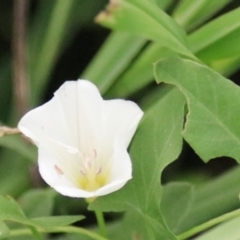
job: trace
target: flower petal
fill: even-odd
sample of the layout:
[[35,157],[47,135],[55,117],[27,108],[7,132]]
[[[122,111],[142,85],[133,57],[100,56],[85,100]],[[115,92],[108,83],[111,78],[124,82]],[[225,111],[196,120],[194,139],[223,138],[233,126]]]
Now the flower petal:
[[98,90],[95,85],[85,80],[80,80],[78,81],[69,81],[64,83],[55,93],[53,98],[45,104],[27,113],[20,121],[18,125],[19,129],[27,136],[31,138],[37,145],[42,142],[45,142],[49,140],[56,141],[75,149],[88,147],[92,149],[91,145],[95,142],[95,133],[99,127],[101,116],[101,109],[102,99]]
[[[73,164],[71,159],[67,156],[67,152],[64,152],[62,147],[55,149],[61,151],[57,152],[57,150],[56,152],[52,151],[52,148],[48,149],[48,148],[49,147],[40,145],[39,147],[38,154],[38,159],[39,171],[42,177],[48,185],[49,185],[54,188],[56,188],[56,186],[75,187],[75,180],[76,174],[75,172],[76,168]],[[56,156],[56,153],[60,154]]]
[[124,180],[120,180],[109,184],[93,192],[89,192],[79,189],[68,186],[56,186],[55,189],[57,191],[63,195],[66,196],[70,197],[83,198],[92,198],[109,194],[110,193],[118,190],[123,187],[126,183],[126,181]]
[[64,124],[65,119],[62,115],[62,111],[60,106],[54,97],[52,100],[45,104],[27,113],[19,122],[18,126],[22,133],[23,133],[34,141],[36,145],[38,145],[44,142],[48,142],[50,140],[57,141],[61,142],[66,145],[73,146],[77,144],[73,144],[73,140],[65,129],[64,130],[65,122]]
[[111,165],[110,174],[111,172],[109,183],[104,186],[96,191],[96,196],[100,196],[105,195],[118,190],[124,186],[132,177],[132,165],[130,157],[125,147],[120,143],[116,141],[115,140],[114,147],[114,151],[112,156],[109,160],[109,161]]
[[137,126],[143,115],[142,111],[134,102],[130,101],[123,100],[117,99],[119,100],[112,100],[104,101],[103,114],[103,124],[102,128],[104,132],[102,134],[104,142],[101,143],[104,145],[110,145],[117,139],[127,148],[136,130]]
[[[112,100],[104,101],[95,85],[85,80],[66,82],[56,91],[52,100],[26,114],[20,121],[18,126],[21,131],[35,142],[39,149],[39,153],[38,160],[40,173],[45,181],[57,191],[64,195],[72,197],[82,197],[87,198],[101,196],[115,191],[121,188],[128,180],[132,178],[132,167],[130,158],[126,150],[132,137],[143,114],[140,108],[134,103],[130,101],[118,100]],[[96,190],[99,186],[103,186]]]
[[78,120],[78,126],[79,146],[80,152],[83,148],[85,154],[91,155],[93,150],[99,149],[98,144],[100,140],[101,136],[101,124],[102,108],[103,100],[96,86],[90,82],[83,80],[79,80],[77,85],[78,99],[77,105],[78,113],[77,112]]
[[[75,173],[72,172],[76,167],[72,166],[72,170],[68,168],[70,168],[71,160],[67,156],[65,152],[65,154],[59,149],[62,152],[56,157],[43,147],[39,148],[39,170],[41,175],[46,182],[57,191],[63,195],[71,197],[75,197],[88,198],[100,196],[105,195],[118,190],[124,186],[128,180],[132,179],[132,168],[131,161],[129,155],[126,150],[123,146],[116,142],[115,145],[114,152],[110,161],[112,165],[110,170],[111,172],[111,177],[108,183],[104,186],[96,190],[91,192],[80,189],[74,182]],[[62,171],[67,175],[65,176],[60,175],[53,166],[60,166]],[[59,159],[61,155],[66,160],[62,163]],[[73,177],[68,175],[72,173]]]

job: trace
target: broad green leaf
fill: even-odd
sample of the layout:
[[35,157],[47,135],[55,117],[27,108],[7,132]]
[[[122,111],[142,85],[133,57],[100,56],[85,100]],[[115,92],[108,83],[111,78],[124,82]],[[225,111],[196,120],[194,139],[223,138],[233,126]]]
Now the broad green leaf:
[[18,205],[12,198],[8,197],[9,198],[1,196],[0,197],[0,219],[1,221],[6,220],[22,223],[24,223],[28,222],[26,217],[25,215]]
[[[50,72],[50,68],[57,55],[59,48],[61,42],[67,26],[68,17],[71,12],[71,8],[74,2],[73,0],[66,1],[64,0],[59,0],[54,2],[53,10],[50,13],[49,21],[47,26],[44,26],[44,32],[43,36],[39,36],[40,43],[40,45],[38,41],[38,47],[37,45],[38,52],[30,49],[31,54],[32,50],[35,55],[31,57],[32,61],[30,65],[30,75],[32,88],[33,94],[34,92],[33,101],[36,103],[40,93],[39,89],[41,89],[45,86],[46,78]],[[41,49],[39,49],[39,44],[41,47]],[[38,28],[37,30],[42,30]]]
[[161,90],[160,92],[158,87],[154,87],[154,88],[148,90],[145,95],[141,98],[141,101],[139,101],[139,105],[144,112],[149,110],[148,109],[155,105],[161,97],[169,92],[169,85],[165,84],[162,84],[161,86]]
[[193,59],[196,59],[192,53],[188,50],[186,37],[184,33],[180,27],[163,11],[155,4],[151,2],[143,0],[119,0],[115,1],[111,1],[106,10],[102,12],[98,15],[96,19],[101,25],[117,30],[130,32],[134,34],[140,35],[160,43],[163,46]]
[[31,144],[24,141],[24,139],[22,139],[22,137],[16,135],[12,135],[10,136],[5,136],[0,138],[0,146],[7,148],[16,152],[21,155],[26,159],[31,162],[36,162],[37,156],[37,151],[36,147]]
[[200,0],[196,1],[188,0],[182,0],[176,8],[173,13],[173,17],[180,25],[185,27],[186,29],[191,30],[202,23],[207,20],[214,14],[224,7],[226,5],[232,1],[233,0]]
[[146,42],[144,39],[131,35],[127,33],[113,32],[108,38],[103,45],[100,50],[85,70],[83,74],[82,73],[82,78],[91,80],[93,82],[98,86],[99,90],[103,93],[112,85],[116,78],[120,75],[123,70],[127,68],[127,67],[135,56],[140,50]]
[[[239,51],[234,52],[240,46],[238,43],[238,38],[232,38],[232,29],[235,35],[236,26],[240,25],[236,13],[237,9],[203,26],[203,27],[196,31],[188,37],[191,46],[191,50],[204,62],[205,62],[214,69],[224,75],[228,76],[237,70],[240,65],[240,58],[235,56]],[[161,59],[167,57],[172,56],[174,53],[165,49],[157,43],[153,43],[147,47],[130,67],[123,74],[108,92],[107,96],[112,97],[120,96],[122,98],[139,91],[153,80],[152,64]],[[234,57],[223,59],[215,59],[220,56],[222,53],[226,56],[234,53]],[[229,46],[227,41],[235,43],[231,46]],[[216,55],[213,55],[213,50],[216,49]],[[225,23],[223,23],[223,19],[227,19]],[[204,53],[208,58],[204,58]],[[220,49],[223,44],[225,46]],[[232,25],[232,21],[234,21]]]
[[49,77],[60,54],[65,50],[69,43],[77,33],[77,32],[82,25],[88,21],[92,20],[93,16],[98,12],[103,3],[101,0],[96,1],[92,0],[85,1],[71,0],[66,1],[64,0],[54,0],[50,1],[46,0],[39,1],[39,6],[33,20],[33,23],[30,29],[29,40],[29,64],[30,80],[33,94],[32,95],[33,105],[36,105],[41,97],[45,88]]
[[219,59],[209,62],[208,61],[208,65],[216,71],[225,76],[229,76],[236,72],[239,69],[240,65],[240,56],[235,56],[237,57],[233,57],[224,59]]
[[170,7],[173,2],[173,0],[152,0],[155,1],[160,8],[164,10],[166,9],[166,10]]
[[[147,237],[147,233],[143,232],[145,225],[144,221],[140,221],[143,220],[139,218],[138,214],[137,214],[133,212],[126,212],[123,218],[120,219],[115,221],[107,222],[106,226],[107,230],[107,239],[111,240],[136,239],[148,239]],[[68,235],[57,238],[57,240],[77,240],[79,239],[79,235],[72,234],[68,234]],[[81,235],[81,240],[92,240],[94,239],[90,236],[86,235]],[[98,227],[96,225],[95,227],[91,227],[89,230],[92,232],[94,232],[98,233],[99,231]]]
[[152,108],[146,112],[143,120],[137,132],[131,145],[130,153],[133,164],[133,178],[125,187],[118,191],[107,196],[98,198],[90,205],[90,209],[98,209],[104,211],[123,211],[125,210],[134,211],[139,214],[139,218],[143,219],[149,235],[149,239],[176,239],[169,231],[166,225],[160,210],[161,192],[160,177],[162,172],[166,165],[175,160],[178,156],[181,150],[182,142],[181,134],[183,121],[183,112],[185,100],[182,94],[175,88],[168,86],[168,91],[165,90],[160,97],[158,102],[154,104]]
[[239,240],[240,232],[240,227],[239,229],[240,221],[240,217],[238,217],[231,220],[221,224],[220,225],[213,228],[198,237],[195,238],[195,240],[211,240],[215,239],[228,240]]
[[211,219],[215,218],[223,214],[234,210],[239,208],[239,201],[238,194],[239,196],[240,173],[240,168],[239,166],[218,177],[201,186],[196,188],[194,192],[195,199],[189,212],[185,218],[181,227],[181,232],[184,232]]
[[10,232],[9,228],[8,227],[4,222],[0,221],[0,239],[5,239],[9,236]]
[[179,229],[181,229],[181,225],[184,220],[184,219],[191,208],[194,199],[193,190],[193,186],[187,183],[173,182],[174,183],[170,183],[163,187],[163,195],[161,205],[162,212],[168,226],[175,234],[179,234]]
[[5,149],[4,148],[1,152],[0,159],[0,177],[1,175],[0,183],[0,194],[11,194],[11,196],[17,196],[30,187],[31,184],[30,179],[29,165],[29,161],[26,161],[26,158],[21,155],[17,155],[16,152]]
[[228,156],[240,161],[240,113],[239,109],[240,97],[240,90],[238,86],[207,67],[191,61],[178,58],[173,58],[160,61],[155,65],[155,75],[158,83],[163,82],[175,85],[180,89],[187,99],[189,113],[188,114],[183,135],[186,140],[193,148],[196,152],[204,161],[221,156]]
[[[63,227],[59,229],[61,229],[65,228],[65,230],[68,229],[68,231],[67,232],[71,233],[69,234],[64,234],[58,235],[55,237],[53,238],[56,240],[111,240],[108,238],[103,237],[98,234],[97,234],[91,230],[87,230],[83,228],[74,228],[74,229],[70,227]],[[81,232],[79,231],[80,229],[81,231]],[[60,230],[59,233],[61,232]],[[113,240],[115,239],[110,239]]]
[[77,216],[62,216],[46,217],[42,217],[30,219],[27,218],[17,203],[11,198],[0,196],[0,221],[6,221],[4,220],[16,222],[24,225],[31,226],[36,228],[40,228],[45,230],[49,230],[54,228],[66,226],[75,222],[83,219],[84,217],[79,215]]
[[148,239],[147,233],[145,227],[145,223],[143,218],[139,218],[139,214],[135,212],[131,211],[127,212],[126,212],[122,220],[116,223],[115,222],[115,226],[109,226],[107,230],[108,232],[108,238],[112,240],[132,239]]
[[197,56],[203,61],[208,63],[208,62],[213,60],[227,58],[231,57],[235,57],[239,55],[240,51],[239,41],[238,40],[240,36],[240,22],[239,20],[240,8],[231,11],[212,21],[208,24],[204,26],[189,36],[189,41],[193,52],[197,53]]
[[37,217],[50,216],[53,210],[54,204],[54,199],[56,195],[55,191],[51,189],[32,189],[23,194],[18,200],[19,205],[20,205],[27,217],[32,218]]
[[146,86],[153,78],[153,63],[162,58],[173,56],[175,53],[167,49],[156,43],[151,43],[148,47],[144,49],[138,58],[119,78],[116,82],[109,90],[107,93],[107,97],[111,98],[112,97],[124,97],[128,96],[133,93],[138,92],[142,88]]
[[[82,74],[82,78],[88,79],[92,81],[97,84],[101,92],[104,93],[113,85],[115,89],[115,83],[119,76],[122,74],[137,55],[146,41],[129,33],[117,32],[113,32],[107,39],[104,44],[85,70]],[[167,0],[165,1],[161,1],[161,8],[166,9],[171,2],[171,0]],[[153,68],[150,68],[151,73]],[[156,58],[157,61],[160,58]],[[128,69],[132,69],[132,65],[131,67]],[[117,96],[120,97],[121,95]]]
[[79,221],[85,218],[84,216],[79,215],[77,216],[56,216],[46,217],[42,217],[31,219],[30,218],[29,223],[33,225],[34,227],[41,228],[47,230],[54,229],[54,228],[66,226],[78,221]]

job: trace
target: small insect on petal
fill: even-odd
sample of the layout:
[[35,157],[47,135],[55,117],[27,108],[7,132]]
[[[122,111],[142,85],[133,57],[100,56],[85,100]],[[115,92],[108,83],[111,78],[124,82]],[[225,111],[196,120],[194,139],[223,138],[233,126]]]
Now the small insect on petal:
[[56,169],[57,174],[62,175],[65,173],[56,165],[54,165],[55,171]]

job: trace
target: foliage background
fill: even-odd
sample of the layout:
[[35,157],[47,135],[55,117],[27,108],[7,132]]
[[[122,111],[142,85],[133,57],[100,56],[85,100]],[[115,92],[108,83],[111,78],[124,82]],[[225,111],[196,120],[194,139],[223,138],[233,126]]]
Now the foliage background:
[[[97,83],[104,94],[104,98],[114,98],[123,97],[136,101],[147,111],[154,100],[156,84],[154,80],[147,82],[144,86],[139,88],[136,81],[132,85],[138,91],[128,90],[124,91],[124,85],[119,84],[120,80],[124,78],[124,73],[128,71],[145,50],[149,47],[151,43],[135,36],[116,35],[107,56],[111,57],[111,53],[116,52],[116,56],[120,56],[116,62],[107,62],[108,58],[102,58],[103,65],[94,66],[86,69],[89,64],[110,34],[109,30],[94,23],[93,19],[103,9],[108,2],[104,0],[73,1],[57,0],[29,1],[27,32],[27,72],[30,94],[28,105],[29,109],[39,105],[50,99],[53,93],[64,81],[84,76]],[[240,175],[235,160],[228,157],[219,157],[207,163],[203,162],[188,144],[184,142],[182,151],[177,161],[173,162],[163,171],[162,180],[165,184],[174,181],[188,181],[181,186],[182,192],[188,194],[188,200],[182,200],[186,203],[191,197],[193,185],[195,197],[192,209],[188,216],[191,222],[195,215],[199,216],[198,224],[224,213],[237,208],[239,204],[237,197],[239,190]],[[45,185],[38,173],[36,163],[36,149],[16,136],[0,138],[0,173],[1,179],[0,194],[9,194],[19,200],[26,212],[33,216],[45,215],[84,214],[87,218],[78,224],[83,227],[95,227],[95,222],[92,212],[86,210],[86,203],[82,200],[65,198],[54,193],[50,190],[36,193],[34,189],[43,189]],[[12,60],[15,53],[12,50],[13,28],[13,1],[0,1],[0,120],[4,125],[15,126],[20,118],[17,114],[15,101]],[[189,35],[200,26],[208,23],[213,19],[239,7],[238,1],[223,1],[223,6],[217,11],[209,14],[208,18],[198,24],[194,15],[183,24]],[[117,221],[123,217],[122,213],[107,213],[106,218],[113,233],[118,229]],[[166,11],[177,19],[177,10],[179,1],[157,1],[160,6],[168,6]],[[227,69],[223,73],[236,83],[240,83],[239,61],[235,67]],[[212,54],[206,53],[199,54],[208,61],[217,51],[213,49]],[[36,200],[34,196],[44,199],[46,208],[43,213],[42,202],[36,205]],[[129,38],[129,44],[122,50],[121,41],[125,41]],[[168,189],[172,188],[173,193],[177,188],[174,184],[165,190],[167,195]],[[182,228],[186,230],[192,224],[187,222]],[[130,217],[126,217],[124,224],[133,221]],[[170,199],[163,197],[163,204]],[[221,64],[215,66],[216,70],[221,68]],[[129,54],[121,56],[121,52]],[[234,169],[225,175],[229,169]],[[179,16],[182,9],[178,9]],[[205,209],[204,214],[200,209]],[[133,219],[138,217],[132,215]],[[224,198],[225,194],[229,198]],[[199,25],[190,25],[194,23]]]

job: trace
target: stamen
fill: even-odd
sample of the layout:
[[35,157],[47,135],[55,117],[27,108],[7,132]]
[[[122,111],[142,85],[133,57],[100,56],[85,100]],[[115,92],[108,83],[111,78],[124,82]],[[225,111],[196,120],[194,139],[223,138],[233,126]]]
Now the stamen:
[[97,153],[96,149],[93,149],[94,155],[94,161],[97,157]]
[[101,168],[100,166],[97,171],[95,173],[96,175],[100,174],[102,169]]
[[55,171],[56,169],[57,174],[62,175],[65,173],[56,165],[54,165]]
[[88,168],[91,168],[92,167],[92,163],[90,158],[88,157],[86,157],[85,160],[86,163]]
[[80,172],[84,175],[88,174],[87,173],[84,169],[80,168]]

